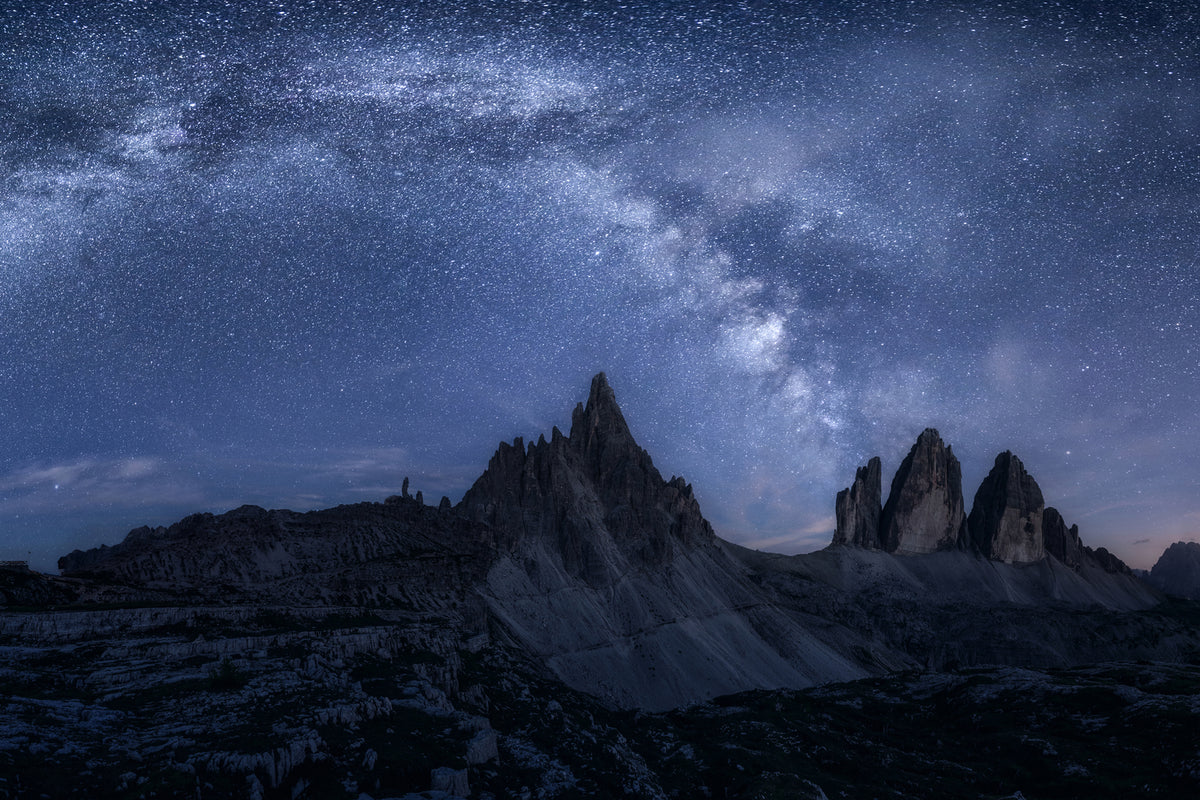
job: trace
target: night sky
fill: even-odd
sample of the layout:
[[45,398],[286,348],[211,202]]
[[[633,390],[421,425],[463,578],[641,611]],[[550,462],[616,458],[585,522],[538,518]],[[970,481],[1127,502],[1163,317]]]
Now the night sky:
[[595,371],[606,370],[633,432],[666,477],[684,475],[720,536],[765,549],[798,552],[824,547],[833,531],[834,496],[872,454],[883,458],[885,485],[922,428],[937,427],[962,461],[967,505],[998,451],[1012,449],[1088,545],[1108,547],[1137,567],[1149,567],[1168,543],[1200,535],[1200,21],[1193,3],[429,3],[0,3],[0,556],[50,570],[67,550],[119,541],[130,528],[250,503],[301,510],[386,497],[408,476],[429,502],[461,498],[500,441],[566,428]]

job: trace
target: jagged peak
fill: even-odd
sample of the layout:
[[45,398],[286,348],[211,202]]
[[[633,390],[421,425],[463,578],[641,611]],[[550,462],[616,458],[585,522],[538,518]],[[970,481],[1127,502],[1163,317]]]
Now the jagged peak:
[[616,399],[615,393],[609,384],[605,372],[599,372],[593,377],[586,405],[578,403],[572,415],[572,423],[569,438],[584,449],[589,449],[600,439],[606,442],[625,440],[632,443],[632,436]]
[[[856,469],[856,480],[860,479],[867,480],[872,478],[872,476],[881,476],[882,464],[880,457],[874,456],[868,460],[867,464]],[[879,477],[874,477],[875,482],[879,482]]]
[[945,445],[937,429],[930,427],[923,430],[893,476],[890,491],[880,517],[880,543],[886,551],[910,554],[949,549],[958,546],[964,537],[966,519],[961,483],[961,466],[951,448]]
[[1008,562],[1025,563],[1039,560],[1045,556],[1044,515],[1045,502],[1040,488],[1019,459],[1010,449],[996,455],[993,467],[978,488],[968,520],[968,527],[975,549],[991,558]]
[[634,440],[604,372],[593,377],[587,402],[575,406],[569,437],[553,427],[549,443],[544,436],[524,449],[520,438],[511,447],[502,443],[485,471],[463,497],[461,508],[470,519],[492,525],[504,546],[513,547],[536,535],[555,544],[568,570],[599,586],[620,572],[617,561],[627,558],[642,564],[661,564],[681,548],[708,544],[715,537],[709,524],[703,519],[691,485],[679,476],[665,482],[648,454]]
[[931,427],[926,427],[918,437],[917,442],[941,442],[941,437],[938,429]]
[[[1032,477],[1019,457],[1010,450],[1006,449],[996,455],[992,469],[989,474],[997,476],[1006,472],[1008,476],[1020,479],[1023,476],[1027,476],[1031,482]],[[1033,486],[1037,488],[1036,481]],[[1040,488],[1038,492],[1040,496]]]
[[1009,465],[1014,463],[1023,469],[1023,464],[1019,458],[1010,450],[1005,450],[998,453],[994,460],[994,467],[1002,465]]

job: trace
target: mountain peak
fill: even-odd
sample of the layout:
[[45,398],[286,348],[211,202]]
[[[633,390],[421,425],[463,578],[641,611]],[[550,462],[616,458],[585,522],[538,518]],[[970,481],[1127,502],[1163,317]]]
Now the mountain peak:
[[602,394],[613,394],[612,390],[608,383],[605,371],[600,371],[592,378],[589,402]]
[[647,453],[635,442],[603,371],[592,379],[588,400],[575,406],[569,437],[554,429],[550,439],[520,452],[501,446],[485,471],[463,498],[463,506],[473,519],[487,523],[500,534],[500,540],[514,547],[531,538],[554,542],[568,571],[596,584],[608,582],[625,567],[617,562],[629,559],[642,564],[663,564],[679,551],[712,541],[714,534],[702,516],[693,494],[682,480],[665,482]]
[[583,451],[591,451],[609,442],[623,446],[636,445],[616,399],[615,393],[609,384],[605,372],[599,372],[593,377],[586,405],[578,403],[572,415],[572,423],[569,438]]
[[964,537],[966,520],[961,482],[961,467],[951,448],[945,445],[936,429],[926,427],[894,475],[889,496],[880,516],[880,542],[885,550],[905,554],[925,553],[955,548]]
[[996,456],[994,466],[976,492],[967,527],[977,549],[988,557],[1009,562],[1026,563],[1040,560],[1045,554],[1043,529],[1044,499],[1040,488],[1016,455],[1007,450]]

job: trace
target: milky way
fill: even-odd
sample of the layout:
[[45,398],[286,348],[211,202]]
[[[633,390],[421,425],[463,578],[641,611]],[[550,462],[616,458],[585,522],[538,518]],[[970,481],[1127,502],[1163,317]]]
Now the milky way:
[[499,440],[565,428],[594,371],[606,370],[635,435],[664,473],[685,475],[722,536],[792,553],[828,543],[834,495],[873,454],[890,474],[924,426],[937,427],[963,462],[967,502],[998,451],[1013,449],[1084,540],[1147,567],[1170,541],[1200,534],[1200,367],[1200,22],[1188,4],[1091,4],[1050,10],[1037,3],[943,4],[421,3],[418,10],[349,3],[93,3],[5,3],[0,16],[0,558],[29,558],[44,569],[69,548],[116,542],[131,527],[249,503],[303,509],[386,497],[408,476],[427,498],[462,496]]

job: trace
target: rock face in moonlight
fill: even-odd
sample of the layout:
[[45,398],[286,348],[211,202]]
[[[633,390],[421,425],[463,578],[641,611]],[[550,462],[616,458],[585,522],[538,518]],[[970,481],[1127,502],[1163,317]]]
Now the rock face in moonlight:
[[993,467],[976,492],[971,513],[968,519],[968,528],[976,549],[987,557],[1011,563],[1028,563],[1040,560],[1045,556],[1043,537],[1043,521],[1044,499],[1040,489],[1018,458],[1008,450],[997,456]]
[[965,538],[966,521],[962,489],[961,467],[951,448],[944,445],[937,430],[928,428],[923,431],[895,474],[887,502],[882,511],[880,531],[884,550],[900,554],[920,554],[956,548]]
[[853,485],[839,492],[836,498],[836,527],[833,545],[850,545],[868,549],[879,549],[881,545],[879,531],[882,512],[881,497],[881,460],[877,457],[872,457],[866,466],[858,468]]
[[690,486],[679,478],[664,480],[647,453],[635,443],[603,373],[594,378],[587,404],[575,408],[569,437],[555,429],[547,442],[502,444],[459,507],[470,519],[490,527],[503,552],[490,570],[483,593],[490,609],[509,633],[572,687],[591,693],[614,706],[666,709],[743,689],[809,685],[870,674],[851,654],[870,648],[860,637],[819,637],[769,599],[702,517]]

